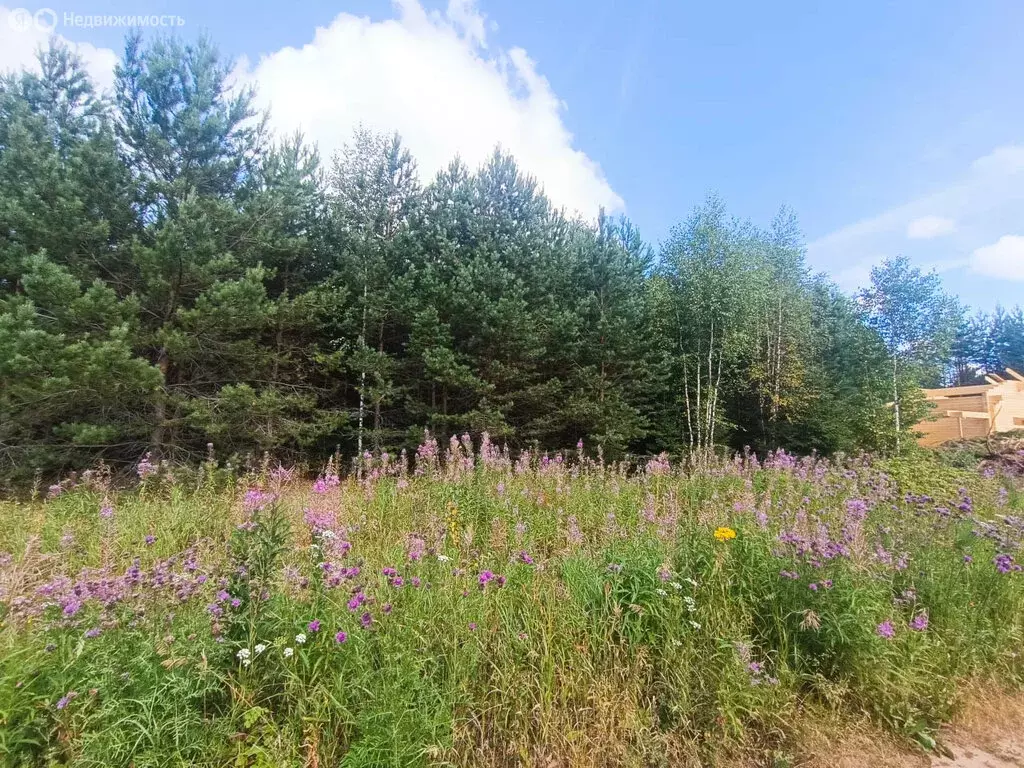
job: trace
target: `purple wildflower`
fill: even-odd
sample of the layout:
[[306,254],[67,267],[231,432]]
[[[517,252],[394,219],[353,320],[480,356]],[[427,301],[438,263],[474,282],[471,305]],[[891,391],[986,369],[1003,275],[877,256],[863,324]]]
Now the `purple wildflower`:
[[156,536],[150,534],[145,537],[144,542],[146,546],[150,546],[154,544],[157,540]]
[[368,629],[372,624],[373,620],[371,614],[368,612],[364,612],[360,618],[360,624],[364,629]]
[[85,632],[85,637],[90,639],[98,637],[101,633],[101,629],[97,627],[93,627]]
[[335,643],[342,644],[346,642],[348,638],[347,633],[343,631],[338,631],[335,636]]
[[895,628],[890,620],[886,620],[878,625],[875,632],[881,637],[885,639],[891,639],[895,634]]
[[519,557],[520,561],[525,564],[530,565],[534,565],[534,560],[525,550],[520,552]]
[[929,619],[927,611],[923,611],[915,616],[910,623],[910,628],[915,631],[921,632],[926,630],[929,625]]
[[64,696],[60,698],[56,704],[56,709],[61,710],[65,709],[68,705],[70,701],[77,697],[77,692],[73,691],[68,691]]

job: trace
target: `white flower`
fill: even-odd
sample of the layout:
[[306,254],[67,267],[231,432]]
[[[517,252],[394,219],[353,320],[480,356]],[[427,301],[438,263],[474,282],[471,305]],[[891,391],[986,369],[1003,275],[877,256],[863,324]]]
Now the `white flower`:
[[324,529],[321,534],[324,539],[332,539],[336,538],[336,534],[332,530]]
[[667,591],[663,589],[659,588],[656,591],[659,596],[667,596]]
[[670,586],[677,591],[682,589],[682,585],[678,582],[672,582],[671,581]]
[[695,588],[699,586],[697,582],[694,579],[690,578],[686,578],[685,581],[692,585]]
[[300,633],[295,636],[295,642],[300,645],[305,643],[307,639],[306,634]]
[[289,658],[293,656],[294,651],[292,647],[287,647],[283,649],[283,654],[285,658]]
[[696,630],[700,630],[701,626],[698,622],[691,620],[690,619],[690,623],[692,627]]
[[251,660],[247,658],[246,658],[242,660],[242,665],[247,668],[251,665]]
[[244,661],[250,657],[251,653],[248,648],[242,648],[237,651],[236,655],[239,659]]
[[442,562],[447,562],[451,559],[449,557],[443,554],[438,554],[436,557],[437,561]]
[[254,650],[257,655],[262,653],[267,648],[267,644],[259,643],[254,648]]
[[673,639],[671,642],[674,647],[678,647],[682,646],[682,642],[681,641],[677,639]]

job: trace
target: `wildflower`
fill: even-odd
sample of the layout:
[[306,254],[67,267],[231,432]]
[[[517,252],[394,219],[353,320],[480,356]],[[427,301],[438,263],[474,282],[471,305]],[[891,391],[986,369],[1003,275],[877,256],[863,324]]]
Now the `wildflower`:
[[371,626],[372,622],[372,615],[368,612],[364,612],[360,618],[360,623],[363,628],[367,629]]
[[437,556],[436,554],[436,560],[443,563],[447,562],[451,559],[446,555],[442,554],[438,554]]
[[697,581],[692,578],[687,578],[683,580],[685,581],[695,588],[699,586]]
[[929,625],[929,619],[927,611],[923,611],[915,616],[910,623],[910,628],[915,631],[921,632],[926,630]]
[[656,589],[656,593],[660,596],[664,597],[668,595],[667,591],[661,588],[657,588],[659,589]]
[[155,536],[150,534],[145,537],[144,542],[146,546],[150,546],[154,544],[157,540]]
[[663,582],[668,582],[671,578],[671,571],[664,565],[659,567],[657,572],[658,578]]
[[230,603],[231,607],[235,609],[239,608],[241,606],[241,602],[242,602],[240,598],[233,598]]
[[816,583],[809,583],[808,588],[812,591],[816,591],[819,589],[819,585]]
[[1020,568],[1015,566],[1013,557],[1008,554],[1004,553],[996,556],[993,561],[999,573],[1005,574]]
[[693,620],[690,620],[690,624],[694,630],[698,630],[698,632],[701,628],[701,624]]
[[518,639],[523,640],[524,640],[528,639],[528,634],[525,632],[519,632],[518,635]]
[[607,571],[613,573],[620,573],[623,569],[622,564],[612,563],[607,566]]
[[495,576],[493,572],[489,570],[484,570],[479,574],[478,579],[480,587],[484,588],[488,582],[494,580]]
[[114,509],[112,505],[108,501],[104,501],[103,505],[101,506],[99,514],[101,518],[105,519],[109,519],[113,517],[114,513]]
[[713,535],[716,540],[720,542],[724,542],[736,538],[736,531],[731,528],[722,526],[716,529]]
[[405,582],[401,576],[395,576],[391,578],[390,583],[393,587],[397,588],[401,588]]
[[389,614],[392,612],[393,608],[391,603],[387,603],[383,605],[382,610],[384,614]]
[[247,662],[250,658],[251,654],[250,650],[247,648],[242,648],[237,651],[236,656],[243,664]]
[[468,627],[471,631],[475,631],[477,628],[477,623],[475,622],[469,622]]
[[534,565],[534,560],[525,550],[520,552],[519,557],[520,561],[525,564],[530,565]]
[[258,643],[254,648],[255,653],[258,655],[262,653],[267,647],[267,645],[263,643]]
[[56,705],[56,709],[61,710],[65,709],[68,705],[70,701],[77,697],[77,692],[73,691],[69,691],[62,697],[57,701]]
[[366,600],[366,596],[362,592],[358,592],[348,601],[347,605],[348,609],[353,612],[359,609],[359,608]]
[[963,557],[963,561],[965,564],[969,564],[973,563],[973,557],[969,554],[965,554]]
[[305,644],[307,640],[307,636],[303,633],[300,633],[295,636],[295,642],[298,644]]
[[286,658],[290,658],[293,656],[294,652],[293,648],[289,647],[283,648],[283,656]]
[[85,637],[90,639],[100,636],[101,630],[97,627],[93,627],[85,632]]
[[894,636],[895,632],[894,626],[890,620],[886,620],[878,625],[875,632],[881,637],[885,639],[890,639]]
[[823,581],[822,585],[823,585],[825,589],[829,589],[833,587],[833,582],[831,579],[827,579]]
[[419,588],[421,585],[421,579],[418,577],[413,577],[410,579],[410,583],[413,588]]
[[748,671],[753,675],[760,675],[763,671],[763,667],[761,663],[753,661],[748,664]]
[[307,626],[307,630],[311,633],[315,633],[320,631],[321,625],[320,621],[317,619],[310,622]]
[[343,631],[338,631],[335,636],[335,642],[338,644],[342,644],[346,642],[348,638],[347,633]]
[[678,591],[682,589],[682,584],[674,581],[670,583],[670,586],[674,589]]

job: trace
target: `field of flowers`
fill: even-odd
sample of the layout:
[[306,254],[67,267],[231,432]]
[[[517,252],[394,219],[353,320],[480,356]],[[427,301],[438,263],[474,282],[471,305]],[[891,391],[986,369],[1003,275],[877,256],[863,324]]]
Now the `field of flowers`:
[[365,456],[359,471],[340,477],[332,464],[313,483],[282,467],[230,472],[212,461],[193,471],[142,462],[137,487],[115,490],[103,469],[52,486],[35,500],[0,502],[0,764],[14,766],[521,766],[664,766],[792,763],[794,724],[819,712],[868,718],[905,741],[932,747],[935,728],[955,711],[969,685],[1013,689],[1024,683],[1024,555],[1019,480],[991,471],[957,470],[929,459],[886,463],[744,456],[685,471],[662,457],[639,467],[608,465],[572,454],[510,457],[492,444],[464,439],[441,451],[429,440],[414,457]]

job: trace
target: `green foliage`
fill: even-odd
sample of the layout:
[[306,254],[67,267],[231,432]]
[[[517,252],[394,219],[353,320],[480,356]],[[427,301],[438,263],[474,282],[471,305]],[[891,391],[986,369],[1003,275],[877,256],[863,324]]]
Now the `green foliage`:
[[765,229],[731,218],[723,201],[711,197],[655,251],[625,218],[584,221],[554,208],[537,183],[500,149],[475,170],[456,162],[426,181],[399,137],[359,130],[341,153],[325,160],[298,135],[270,141],[250,90],[229,88],[230,65],[206,38],[192,44],[133,35],[127,39],[112,101],[98,96],[79,60],[59,44],[41,53],[39,74],[24,72],[0,77],[0,482],[21,484],[38,470],[48,476],[101,459],[124,466],[144,456],[199,462],[209,449],[240,457],[269,452],[287,461],[414,448],[426,427],[441,439],[484,430],[516,449],[579,444],[610,459],[667,452],[701,461],[730,449],[843,452],[901,449],[926,411],[916,386],[942,379],[963,381],[1006,366],[1024,368],[1024,328],[1019,309],[962,323],[935,281],[899,259],[883,266],[858,305],[808,270],[796,218],[784,209]]
[[688,475],[666,462],[641,472],[585,461],[511,463],[496,453],[459,450],[433,474],[416,475],[374,456],[372,478],[339,480],[330,470],[315,489],[264,467],[229,484],[212,461],[197,478],[171,467],[152,471],[138,488],[114,493],[103,475],[90,476],[43,501],[0,503],[0,536],[3,624],[0,636],[0,757],[5,765],[348,765],[355,766],[466,765],[547,757],[570,765],[600,751],[610,765],[634,765],[665,751],[679,759],[718,765],[736,750],[776,753],[811,711],[864,712],[901,738],[927,744],[974,684],[1024,685],[1019,649],[1024,633],[1024,588],[1019,571],[998,569],[996,555],[1019,556],[1020,538],[1001,490],[1006,482],[911,453],[875,467],[862,459],[839,463],[777,455],[771,462],[720,462]]

